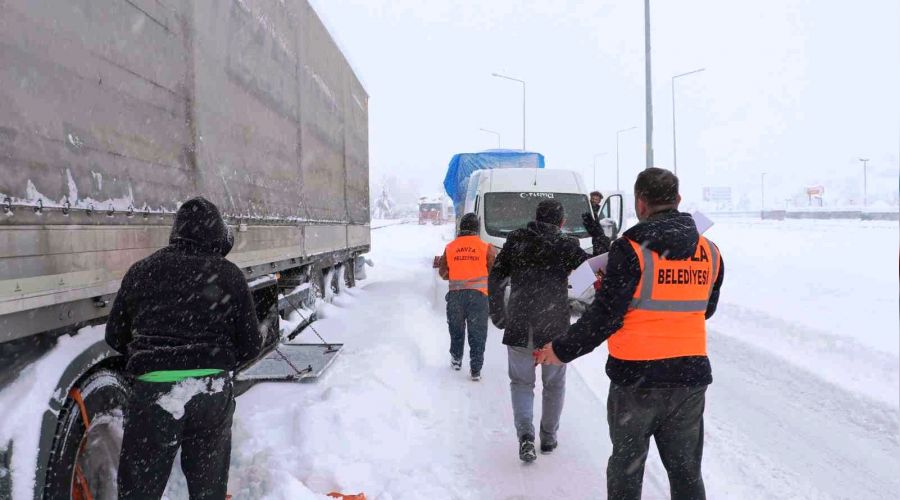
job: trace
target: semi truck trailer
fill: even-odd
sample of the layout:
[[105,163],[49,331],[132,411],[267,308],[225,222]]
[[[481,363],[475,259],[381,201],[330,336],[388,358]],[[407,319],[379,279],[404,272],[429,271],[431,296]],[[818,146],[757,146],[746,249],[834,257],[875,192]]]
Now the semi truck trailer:
[[310,311],[317,298],[354,285],[370,245],[367,93],[329,32],[306,0],[53,0],[49,1],[9,0],[0,3],[0,403],[0,498],[115,498],[115,479],[123,406],[130,388],[121,357],[105,344],[101,331],[122,276],[133,263],[167,244],[175,212],[183,201],[199,194],[216,203],[236,237],[230,259],[242,269],[253,293],[258,315],[267,330],[264,354],[236,374],[244,389],[255,380],[295,380],[314,375],[332,360],[338,346],[284,343],[315,318],[309,317],[286,333],[281,318],[293,311]]

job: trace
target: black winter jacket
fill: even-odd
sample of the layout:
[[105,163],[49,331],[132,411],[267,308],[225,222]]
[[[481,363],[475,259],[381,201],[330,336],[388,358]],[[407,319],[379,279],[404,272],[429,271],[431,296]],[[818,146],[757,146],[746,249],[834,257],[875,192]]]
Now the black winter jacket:
[[[553,342],[554,351],[562,361],[569,362],[592,351],[620,329],[641,275],[640,264],[632,246],[623,238],[613,243],[610,251],[606,275],[594,300],[582,317],[570,327],[567,334]],[[710,384],[712,380],[710,363],[706,356],[695,356],[649,361],[626,361],[609,356],[605,370],[611,380],[618,385],[651,388],[691,387]],[[648,221],[639,224],[625,232],[624,236],[672,259],[683,259],[694,255],[699,238],[695,223],[690,215],[671,210],[653,215]],[[706,317],[711,317],[715,312],[724,275],[724,262],[720,261],[719,273],[707,306]]]
[[133,265],[125,275],[115,299],[106,327],[106,341],[113,349],[127,355],[127,370],[136,376],[152,371],[211,368],[230,370],[260,354],[262,341],[253,299],[243,274],[237,266],[224,258],[231,249],[231,238],[218,209],[210,202],[201,198],[195,198],[182,205],[176,217],[169,245]]
[[[527,348],[531,332],[534,346],[541,347],[566,331],[570,323],[570,314],[568,304],[568,274],[590,256],[579,245],[578,240],[562,233],[558,227],[540,222],[530,222],[526,227],[509,233],[505,244],[497,256],[489,277],[489,294],[491,318],[497,328],[505,328],[503,344]],[[504,306],[505,289],[508,284],[510,288],[508,308]]]

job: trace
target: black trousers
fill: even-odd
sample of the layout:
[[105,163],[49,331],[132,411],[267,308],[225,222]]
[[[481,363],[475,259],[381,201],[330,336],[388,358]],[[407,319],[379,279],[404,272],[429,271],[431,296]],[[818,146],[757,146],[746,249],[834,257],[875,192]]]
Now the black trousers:
[[480,372],[483,365],[489,315],[489,309],[488,296],[476,290],[449,291],[446,296],[447,304],[446,313],[451,340],[450,353],[454,358],[461,359],[464,352],[464,345],[467,331],[470,353],[470,369],[475,372]]
[[608,402],[608,422],[613,451],[608,463],[607,476],[608,498],[619,500],[640,500],[645,461],[648,453],[650,437],[654,438],[662,461],[668,473],[672,500],[705,500],[705,491],[701,471],[703,440],[703,416],[706,386],[668,389],[635,389],[619,386],[613,383],[610,387]]
[[232,385],[229,375],[188,379],[178,383],[152,383],[136,381],[125,414],[124,434],[118,476],[119,499],[160,499],[170,475],[176,453],[181,449],[181,467],[186,479],[191,499],[225,499],[230,461],[232,417],[235,407]]

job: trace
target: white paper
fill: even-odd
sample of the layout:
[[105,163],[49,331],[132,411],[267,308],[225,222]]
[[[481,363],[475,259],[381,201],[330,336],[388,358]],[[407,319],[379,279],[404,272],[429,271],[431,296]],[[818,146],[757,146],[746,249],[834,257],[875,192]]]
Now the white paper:
[[600,270],[605,274],[608,261],[608,252],[586,260],[590,264],[591,270],[595,273]]
[[715,224],[715,223],[704,214],[698,211],[691,213],[694,220],[698,231],[701,235],[704,233]]
[[573,295],[577,297],[582,295],[590,286],[591,288],[596,280],[596,274],[598,270],[605,272],[608,260],[608,252],[591,258],[584,262],[569,275],[569,284]]
[[585,261],[569,275],[570,295],[579,296],[586,290],[593,285],[596,280],[596,277],[590,265],[589,261]]

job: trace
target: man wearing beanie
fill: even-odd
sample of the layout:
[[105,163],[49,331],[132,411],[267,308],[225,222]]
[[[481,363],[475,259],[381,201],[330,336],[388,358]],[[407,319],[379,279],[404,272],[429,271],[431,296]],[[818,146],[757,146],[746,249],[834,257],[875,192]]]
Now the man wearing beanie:
[[479,223],[477,216],[473,213],[467,213],[461,218],[457,238],[447,245],[439,263],[439,273],[442,278],[450,281],[446,311],[450,337],[451,367],[455,370],[461,369],[464,346],[467,330],[470,355],[470,376],[473,381],[480,380],[487,334],[488,313],[487,280],[488,274],[494,263],[496,251],[493,246],[482,241],[478,235]]
[[177,453],[181,451],[181,466],[192,499],[225,499],[231,450],[231,424],[235,406],[230,371],[260,355],[262,341],[252,295],[241,270],[225,258],[234,244],[231,235],[215,204],[199,197],[184,202],[176,215],[168,246],[133,265],[123,278],[106,326],[106,342],[126,357],[126,369],[135,379],[125,413],[124,432],[118,472],[119,499],[161,498]]
[[[557,200],[547,199],[538,204],[535,220],[509,234],[489,277],[490,312],[493,323],[504,331],[503,343],[507,345],[510,385],[515,427],[519,443],[519,456],[522,461],[533,462],[536,458],[533,412],[535,373],[534,351],[566,332],[569,326],[568,275],[590,256],[580,248],[579,241],[560,232],[566,216],[563,207]],[[565,366],[544,366],[541,370],[543,386],[540,432],[542,454],[551,453],[557,446],[557,435],[565,392]],[[510,287],[509,302],[505,305],[505,288]]]

